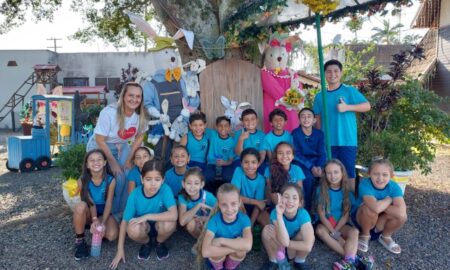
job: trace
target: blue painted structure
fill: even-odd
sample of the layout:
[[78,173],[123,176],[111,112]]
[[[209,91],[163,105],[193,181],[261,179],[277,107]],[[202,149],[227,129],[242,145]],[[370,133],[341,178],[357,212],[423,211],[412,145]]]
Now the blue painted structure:
[[[70,101],[71,105],[72,121],[71,125],[70,140],[67,144],[76,143],[76,135],[74,121],[74,108],[73,97],[69,96],[64,96],[34,95],[32,96],[33,112],[33,118],[34,120],[37,113],[37,105],[39,101],[43,101],[45,104],[45,128],[32,128],[32,136],[12,136],[8,138],[8,153],[7,168],[12,171],[33,171],[35,168],[40,169],[48,169],[51,165],[50,138],[50,126],[51,102],[56,101]],[[58,141],[60,141],[59,129],[58,127]]]

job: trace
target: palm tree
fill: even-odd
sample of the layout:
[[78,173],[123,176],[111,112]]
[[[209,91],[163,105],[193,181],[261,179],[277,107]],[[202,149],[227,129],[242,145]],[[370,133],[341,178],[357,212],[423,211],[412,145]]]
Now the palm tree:
[[417,34],[407,34],[403,39],[403,44],[407,45],[416,44],[421,40],[422,36]]
[[383,20],[383,28],[375,27],[371,29],[376,33],[372,35],[372,39],[376,41],[377,43],[388,44],[395,44],[399,43],[399,41],[397,37],[403,25],[399,23],[394,26],[391,27],[390,22],[387,20]]

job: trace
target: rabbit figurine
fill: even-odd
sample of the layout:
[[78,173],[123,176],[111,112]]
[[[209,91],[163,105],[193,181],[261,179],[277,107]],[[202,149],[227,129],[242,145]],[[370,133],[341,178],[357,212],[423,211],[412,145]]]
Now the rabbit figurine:
[[[263,90],[263,114],[264,132],[269,132],[271,128],[269,117],[270,112],[276,107],[275,102],[283,97],[286,91],[290,88],[293,81],[299,84],[294,87],[301,89],[301,85],[297,79],[298,75],[287,67],[289,55],[294,45],[300,41],[299,37],[295,36],[288,37],[286,34],[278,34],[276,31],[271,37],[268,43],[259,46],[260,51],[264,56],[264,66],[261,70],[261,79]],[[297,111],[293,110],[289,111],[281,105],[279,108],[286,112],[288,119],[285,129],[291,132],[291,131],[299,126]]]
[[169,103],[167,99],[164,99],[161,105],[163,113],[159,115],[159,119],[149,121],[149,125],[153,126],[148,135],[148,137],[147,142],[153,144],[153,145],[157,145],[160,139],[163,135],[168,136],[169,136],[170,132],[169,129],[171,125],[167,113],[168,113]]
[[221,102],[226,109],[225,110],[224,114],[231,122],[231,126],[233,131],[236,131],[242,128],[242,125],[240,119],[243,110],[251,107],[251,104],[247,102],[238,103],[237,101],[231,100],[231,101],[227,98],[223,96],[221,96]]
[[183,108],[180,114],[175,120],[172,124],[170,133],[169,138],[177,142],[179,142],[184,135],[188,133],[189,118],[191,113],[195,112],[198,109],[193,107],[188,106],[187,101],[184,99],[182,100],[183,104]]

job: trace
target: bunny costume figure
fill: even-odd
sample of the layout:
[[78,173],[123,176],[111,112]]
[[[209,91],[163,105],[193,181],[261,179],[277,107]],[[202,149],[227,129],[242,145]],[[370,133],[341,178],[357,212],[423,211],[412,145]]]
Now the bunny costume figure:
[[224,114],[229,120],[230,118],[231,126],[233,132],[239,130],[243,128],[240,120],[241,116],[243,110],[251,107],[251,104],[247,102],[242,102],[238,104],[238,102],[233,100],[229,100],[229,99],[223,96],[221,96],[221,102],[226,109],[225,110]]
[[[271,127],[269,119],[269,114],[276,107],[275,102],[283,97],[286,91],[290,88],[293,81],[298,75],[288,68],[287,67],[289,54],[292,50],[294,43],[299,41],[299,37],[295,36],[288,37],[287,35],[281,35],[275,32],[271,37],[268,44],[260,46],[260,52],[265,54],[264,61],[264,66],[261,70],[261,78],[263,90],[263,114],[264,132],[266,133],[270,131]],[[288,119],[286,126],[286,130],[290,132],[299,126],[297,111],[293,110],[287,110],[285,107],[281,106],[279,108],[286,112]],[[299,84],[298,87],[301,88],[300,83],[296,80]]]
[[[140,30],[147,34],[150,38],[154,40],[156,44],[155,48],[148,49],[153,53],[154,61],[159,65],[157,71],[143,83],[144,104],[151,116],[161,120],[162,111],[161,104],[164,99],[168,99],[169,106],[167,114],[171,123],[179,116],[183,108],[182,102],[183,96],[190,107],[199,107],[200,103],[200,99],[198,95],[193,96],[189,96],[187,90],[185,81],[183,77],[183,72],[181,60],[178,52],[176,48],[175,40],[185,36],[189,46],[191,47],[193,42],[193,33],[187,30],[181,29],[172,37],[160,37],[145,20],[131,13],[127,13],[131,20],[136,26]],[[169,140],[164,153],[163,152],[161,140],[156,146],[156,154],[168,158],[171,148],[171,143]],[[156,129],[163,130],[160,126],[155,126]]]

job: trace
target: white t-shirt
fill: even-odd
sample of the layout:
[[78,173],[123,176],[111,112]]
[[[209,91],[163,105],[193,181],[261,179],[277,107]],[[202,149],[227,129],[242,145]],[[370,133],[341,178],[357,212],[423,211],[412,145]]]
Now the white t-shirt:
[[106,107],[101,111],[98,119],[97,124],[94,130],[94,134],[98,134],[106,137],[106,143],[119,143],[130,142],[134,141],[135,137],[138,133],[139,125],[139,115],[134,112],[131,117],[125,117],[124,130],[119,131],[119,123],[117,119],[117,104],[111,104]]

